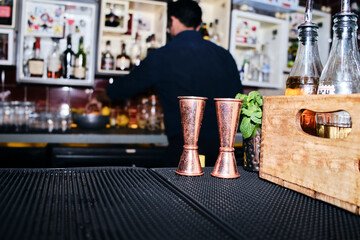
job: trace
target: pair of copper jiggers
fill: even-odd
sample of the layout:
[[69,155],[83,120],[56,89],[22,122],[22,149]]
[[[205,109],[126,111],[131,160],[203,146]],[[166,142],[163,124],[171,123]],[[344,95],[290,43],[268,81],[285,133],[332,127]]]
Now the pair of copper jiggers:
[[[243,100],[239,99],[225,98],[214,98],[220,139],[220,143],[219,154],[215,165],[211,175],[215,177],[224,178],[236,178],[240,177],[237,167],[234,151],[234,144],[240,115],[240,111]],[[179,97],[179,99],[181,118],[181,122],[183,130],[184,143],[183,150],[177,170],[175,172],[178,174],[186,176],[200,176],[204,174],[202,170],[198,153],[198,148],[197,144],[203,115],[207,98],[206,97],[184,96]]]

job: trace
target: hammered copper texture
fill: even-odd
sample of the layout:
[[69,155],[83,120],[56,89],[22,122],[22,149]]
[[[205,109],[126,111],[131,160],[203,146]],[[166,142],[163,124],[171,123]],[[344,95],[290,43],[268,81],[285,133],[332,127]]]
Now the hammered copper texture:
[[202,120],[206,102],[207,98],[203,97],[184,96],[179,97],[179,101],[181,118],[181,122],[183,130],[184,143],[183,150],[178,167],[176,171],[177,174],[188,176],[198,176],[204,174],[201,168],[200,161],[198,153],[198,148],[197,144]]
[[257,129],[256,135],[253,137],[248,138],[243,140],[244,148],[244,162],[243,166],[245,170],[252,171],[259,171],[260,163],[260,153],[261,133],[261,128]]
[[227,98],[215,98],[216,111],[220,138],[220,143],[219,154],[213,171],[211,174],[212,176],[222,178],[236,178],[240,177],[238,172],[237,167],[234,151],[234,144],[236,135],[236,131],[238,126],[240,114],[240,110],[242,105],[243,100],[239,99]]

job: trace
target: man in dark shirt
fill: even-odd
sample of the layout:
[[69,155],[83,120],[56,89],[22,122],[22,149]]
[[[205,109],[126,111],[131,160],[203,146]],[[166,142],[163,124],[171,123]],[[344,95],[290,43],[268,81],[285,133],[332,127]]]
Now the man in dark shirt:
[[112,84],[107,87],[107,94],[109,98],[116,100],[125,99],[147,88],[154,87],[157,91],[164,113],[165,128],[169,144],[168,150],[169,154],[165,162],[166,166],[174,167],[178,165],[183,148],[183,139],[178,96],[199,96],[208,98],[206,104],[198,144],[198,153],[205,155],[206,166],[213,166],[216,161],[220,145],[215,107],[213,98],[234,98],[237,92],[243,92],[236,64],[230,53],[226,50],[209,41],[203,39],[198,30],[201,23],[202,11],[198,4],[191,0],[180,0],[176,2],[168,2],[168,15],[170,30],[173,39],[163,47],[151,52],[129,75],[118,79]]

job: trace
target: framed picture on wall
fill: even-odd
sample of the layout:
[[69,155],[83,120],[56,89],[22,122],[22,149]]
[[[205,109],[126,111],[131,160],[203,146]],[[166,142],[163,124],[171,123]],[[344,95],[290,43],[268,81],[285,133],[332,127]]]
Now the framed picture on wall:
[[18,0],[8,0],[6,1],[0,1],[0,28],[15,28],[16,14],[16,1]]
[[0,29],[0,65],[14,65],[14,58],[15,54],[14,51],[15,51],[14,46],[14,30],[12,29]]

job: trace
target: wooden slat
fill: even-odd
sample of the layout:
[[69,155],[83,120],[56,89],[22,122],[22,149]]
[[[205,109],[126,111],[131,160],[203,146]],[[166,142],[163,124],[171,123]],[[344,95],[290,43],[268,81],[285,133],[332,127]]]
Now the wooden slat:
[[[317,198],[353,212],[359,212],[358,207],[352,207],[360,205],[360,172],[359,167],[360,163],[360,93],[350,95],[318,95],[296,96],[270,96],[264,98],[261,152],[260,177],[313,197],[318,196],[326,196]],[[348,137],[343,139],[328,139],[312,136],[302,131],[300,124],[300,112],[303,108],[319,112],[328,112],[340,110],[344,110],[350,113],[352,121],[352,130]],[[337,202],[344,202],[344,207]],[[269,176],[275,177],[272,181]]]

